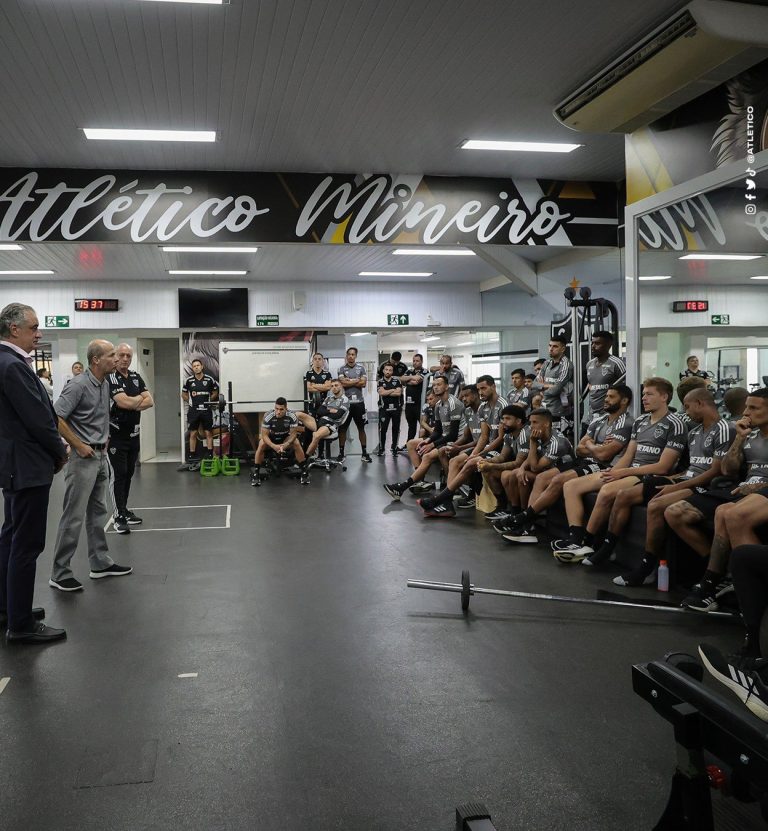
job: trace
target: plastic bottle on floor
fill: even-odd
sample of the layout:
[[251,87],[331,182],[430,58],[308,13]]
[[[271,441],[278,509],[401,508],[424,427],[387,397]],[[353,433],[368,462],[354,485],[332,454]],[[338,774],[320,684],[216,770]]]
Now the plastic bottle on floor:
[[659,591],[668,592],[669,590],[669,568],[666,560],[661,560],[658,567],[657,582],[657,587]]

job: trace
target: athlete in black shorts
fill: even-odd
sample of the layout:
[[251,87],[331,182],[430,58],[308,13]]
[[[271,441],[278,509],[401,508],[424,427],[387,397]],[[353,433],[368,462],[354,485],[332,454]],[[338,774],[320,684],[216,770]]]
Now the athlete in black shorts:
[[419,424],[424,392],[424,382],[429,373],[423,366],[423,356],[419,353],[415,353],[412,360],[413,364],[411,369],[406,370],[400,380],[404,386],[405,394],[405,416],[408,427],[407,442],[415,438]]
[[392,364],[385,363],[382,370],[383,374],[377,385],[378,392],[380,399],[379,409],[380,415],[380,425],[379,430],[380,434],[378,455],[383,456],[385,451],[387,431],[391,423],[391,451],[393,455],[397,455],[397,446],[400,430],[402,406],[402,397],[403,389],[400,380],[394,376],[394,368]]
[[[280,459],[290,460],[291,455],[302,468],[301,484],[309,484],[309,477],[306,470],[304,450],[298,440],[299,420],[296,413],[288,409],[285,397],[276,398],[274,409],[266,413],[262,420],[260,439],[254,459],[255,467],[261,468],[268,452],[272,452]],[[258,476],[254,484],[261,483]]]
[[346,352],[346,363],[338,370],[338,377],[344,389],[345,394],[349,400],[349,414],[339,433],[339,455],[336,461],[343,461],[345,454],[346,437],[349,426],[352,421],[356,424],[361,445],[362,454],[361,458],[363,462],[373,462],[367,451],[367,440],[365,430],[367,422],[366,407],[363,392],[367,384],[367,377],[365,367],[357,361],[358,351],[356,347],[350,347]]
[[197,431],[200,426],[204,430],[208,456],[212,456],[213,450],[213,439],[212,432],[213,420],[211,408],[208,404],[218,399],[219,391],[219,385],[213,377],[205,373],[203,364],[200,359],[194,359],[191,365],[193,375],[186,379],[182,388],[182,398],[189,406],[187,413],[187,426],[189,437],[189,470],[197,470],[200,466],[199,460],[195,459],[197,447]]

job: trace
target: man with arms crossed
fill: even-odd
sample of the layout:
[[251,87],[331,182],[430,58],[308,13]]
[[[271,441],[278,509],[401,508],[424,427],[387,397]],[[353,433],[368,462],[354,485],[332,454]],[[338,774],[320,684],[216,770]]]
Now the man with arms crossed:
[[140,453],[140,424],[141,412],[155,406],[152,397],[138,372],[129,369],[134,355],[132,348],[125,342],[117,347],[117,370],[109,375],[109,390],[111,399],[109,448],[107,457],[110,468],[110,479],[114,508],[114,527],[118,534],[130,533],[129,525],[140,525],[143,520],[127,508],[131,482]]
[[11,303],[0,311],[0,480],[4,501],[4,520],[0,537],[0,629],[5,630],[8,643],[27,644],[47,643],[66,638],[66,631],[43,624],[45,610],[33,607],[36,561],[45,546],[49,492],[54,475],[62,469],[66,461],[66,450],[57,429],[57,419],[49,398],[35,374],[30,354],[42,338],[35,309],[20,303]]
[[[575,449],[576,460],[572,466],[562,471],[554,467],[538,475],[526,510],[509,520],[507,539],[513,542],[521,542],[516,537],[516,531],[523,537],[522,530],[526,527],[530,527],[536,517],[556,502],[562,494],[565,484],[572,480],[591,477],[595,485],[599,485],[599,473],[612,465],[618,454],[622,453],[630,440],[633,420],[627,411],[632,401],[632,391],[624,385],[613,385],[603,395],[603,415],[590,423],[584,436]],[[557,550],[554,556],[559,559]]]
[[541,392],[543,396],[543,407],[551,413],[557,426],[561,426],[563,418],[569,411],[572,405],[573,389],[573,366],[570,360],[566,355],[567,341],[564,337],[554,336],[550,339],[548,349],[550,358],[541,367],[531,388],[533,392]]
[[356,347],[349,347],[346,352],[346,363],[338,370],[338,376],[349,402],[349,411],[346,421],[341,427],[339,434],[339,443],[340,451],[336,461],[343,462],[345,455],[345,448],[347,431],[352,421],[357,425],[362,454],[361,458],[362,462],[373,462],[367,451],[367,440],[365,430],[367,422],[366,408],[363,392],[367,384],[367,377],[365,367],[357,361],[358,351]]
[[405,389],[405,416],[408,427],[407,442],[416,437],[419,424],[423,398],[424,382],[429,373],[423,366],[423,355],[415,353],[412,360],[412,368],[408,369],[400,379]]
[[398,449],[397,443],[399,437],[401,421],[403,386],[399,378],[394,376],[394,366],[390,363],[383,363],[382,368],[382,376],[376,385],[380,399],[379,412],[381,421],[379,428],[380,437],[377,455],[382,457],[385,452],[387,431],[391,424],[391,449],[392,455],[397,455]]
[[[686,443],[686,428],[682,418],[670,412],[668,407],[673,391],[671,383],[663,378],[653,377],[645,380],[642,400],[645,413],[633,423],[630,442],[620,459],[614,466],[589,476],[567,482],[563,490],[570,531],[570,539],[553,541],[553,550],[565,553],[556,557],[564,562],[585,562],[591,566],[595,539],[607,522],[616,496],[620,491],[637,485],[643,476],[666,475],[674,471]],[[598,491],[598,498],[586,527],[584,527],[584,507],[582,499],[585,493]],[[603,543],[605,559],[609,558],[617,539],[609,531]]]
[[586,374],[588,383],[590,420],[602,416],[604,412],[603,404],[607,390],[611,387],[625,383],[626,368],[623,360],[611,354],[611,349],[614,343],[614,335],[607,331],[601,330],[593,333],[591,341],[591,359],[586,366]]
[[317,429],[307,450],[308,461],[314,461],[314,455],[320,442],[324,440],[334,440],[339,436],[341,427],[346,421],[349,413],[349,400],[345,393],[340,379],[333,379],[330,383],[330,389],[323,403],[317,410]]
[[116,351],[112,343],[101,339],[89,342],[87,353],[88,369],[65,386],[54,406],[58,419],[59,431],[72,450],[65,474],[66,488],[56,541],[50,586],[60,591],[69,592],[82,590],[83,586],[74,576],[69,564],[77,549],[83,523],[85,519],[91,579],[124,576],[132,572],[132,568],[116,564],[109,555],[105,531],[109,516],[106,499],[109,471],[107,452],[110,401],[108,375],[116,368]]
[[[196,458],[197,442],[198,438],[197,434],[198,426],[203,428],[208,456],[212,456],[213,450],[213,437],[212,433],[213,415],[209,403],[217,400],[219,393],[219,385],[213,377],[205,373],[203,364],[200,359],[194,359],[191,364],[193,375],[185,381],[182,390],[182,397],[184,402],[189,405],[187,416],[190,455],[186,469],[193,471],[200,469],[200,461]],[[178,470],[185,469],[183,464]]]

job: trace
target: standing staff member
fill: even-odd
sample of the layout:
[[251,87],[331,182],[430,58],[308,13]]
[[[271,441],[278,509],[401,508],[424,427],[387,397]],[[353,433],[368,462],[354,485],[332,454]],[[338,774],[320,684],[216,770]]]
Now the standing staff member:
[[349,347],[346,352],[346,363],[338,370],[338,377],[349,400],[349,415],[340,430],[339,437],[340,451],[336,461],[343,461],[345,453],[346,434],[351,422],[353,421],[357,424],[362,453],[361,458],[363,462],[373,462],[367,451],[367,442],[365,428],[367,421],[366,407],[363,392],[367,384],[367,377],[365,368],[362,364],[357,362],[358,351],[356,347]]
[[106,447],[109,436],[109,411],[110,407],[108,375],[116,367],[116,353],[113,344],[103,339],[89,342],[87,353],[88,369],[65,386],[54,407],[58,417],[59,431],[72,449],[65,476],[66,486],[63,509],[55,544],[53,570],[49,585],[61,591],[79,591],[84,587],[73,575],[69,564],[77,548],[84,519],[86,523],[90,577],[94,579],[130,574],[133,568],[117,565],[109,556],[105,530],[109,517],[106,492],[109,476]]
[[6,637],[9,643],[44,643],[65,638],[65,630],[52,628],[41,622],[45,610],[32,607],[37,558],[45,547],[46,525],[49,493],[54,474],[62,469],[66,461],[66,452],[56,427],[56,417],[47,394],[35,375],[30,354],[41,338],[37,315],[31,307],[18,303],[10,303],[0,313],[0,479],[4,500],[4,521],[0,535],[0,628],[7,629]]
[[400,379],[405,388],[405,415],[408,427],[407,442],[416,437],[422,411],[423,401],[424,380],[430,373],[423,367],[423,356],[419,353],[414,353],[412,360],[412,368],[407,370]]
[[378,456],[383,456],[385,452],[387,430],[390,424],[392,425],[391,448],[392,455],[397,455],[397,444],[400,432],[402,405],[402,385],[400,380],[393,375],[394,369],[393,364],[385,363],[383,367],[383,374],[377,385],[380,401],[379,405],[380,415],[380,436]]
[[591,343],[591,359],[586,366],[586,373],[589,392],[588,396],[589,404],[590,421],[603,417],[604,413],[603,407],[607,391],[610,387],[625,383],[626,369],[623,359],[610,354],[614,341],[613,333],[602,330],[593,333]]
[[[213,453],[213,437],[212,433],[213,417],[209,402],[218,400],[219,390],[219,385],[213,377],[205,373],[203,364],[200,359],[194,359],[191,364],[193,376],[186,379],[182,389],[182,398],[189,406],[187,414],[187,423],[189,435],[189,449],[188,470],[193,471],[200,469],[200,462],[195,456],[197,448],[197,432],[199,426],[203,428],[209,458]],[[183,464],[178,470],[184,470]]]
[[117,347],[117,370],[109,376],[109,390],[111,401],[108,461],[110,466],[110,479],[114,509],[114,528],[119,533],[130,533],[129,525],[140,525],[143,520],[127,509],[127,505],[131,482],[140,450],[140,424],[141,412],[154,406],[154,401],[139,373],[129,369],[133,356],[133,349],[124,342]]

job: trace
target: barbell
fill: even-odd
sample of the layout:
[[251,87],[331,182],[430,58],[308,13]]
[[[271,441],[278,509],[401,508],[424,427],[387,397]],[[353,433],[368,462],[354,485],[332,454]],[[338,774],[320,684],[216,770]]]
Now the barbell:
[[[420,589],[458,593],[461,595],[461,609],[465,614],[469,611],[470,597],[479,594],[539,600],[553,601],[593,605],[647,609],[677,613],[687,613],[686,609],[679,606],[669,605],[663,605],[641,602],[592,599],[558,595],[535,593],[479,587],[471,583],[469,570],[462,570],[461,583],[453,583],[408,579],[407,587]],[[707,616],[713,616],[732,619],[737,616],[729,612],[721,612],[709,612]]]

